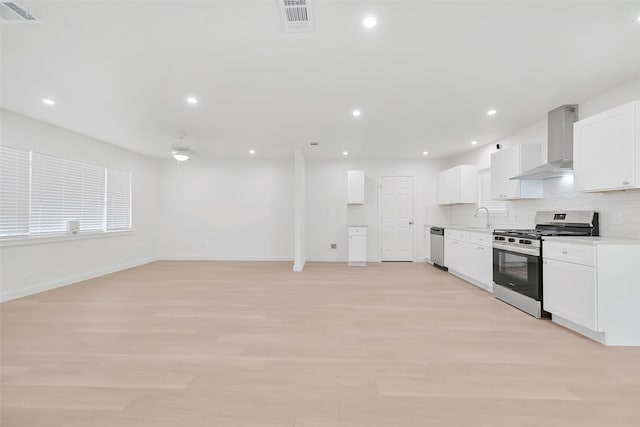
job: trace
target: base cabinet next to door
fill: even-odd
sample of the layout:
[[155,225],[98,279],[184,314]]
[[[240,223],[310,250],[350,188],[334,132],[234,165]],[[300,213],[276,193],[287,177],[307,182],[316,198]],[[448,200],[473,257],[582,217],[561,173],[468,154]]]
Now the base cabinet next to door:
[[492,291],[493,262],[493,258],[491,245],[492,241],[491,235],[487,233],[477,233],[452,229],[445,229],[445,243],[444,247],[445,253],[445,266],[449,268],[449,272],[467,281],[488,291]]
[[366,234],[367,228],[364,226],[349,226],[348,246],[348,266],[365,266],[366,262]]

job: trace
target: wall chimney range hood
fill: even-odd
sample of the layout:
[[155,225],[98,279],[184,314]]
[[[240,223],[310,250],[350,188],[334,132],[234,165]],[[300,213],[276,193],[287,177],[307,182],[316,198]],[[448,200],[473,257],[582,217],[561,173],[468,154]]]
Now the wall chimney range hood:
[[553,110],[548,113],[548,150],[547,163],[538,166],[510,179],[515,180],[540,180],[568,175],[573,173],[573,125],[578,119],[578,112],[579,108],[577,104],[564,105]]

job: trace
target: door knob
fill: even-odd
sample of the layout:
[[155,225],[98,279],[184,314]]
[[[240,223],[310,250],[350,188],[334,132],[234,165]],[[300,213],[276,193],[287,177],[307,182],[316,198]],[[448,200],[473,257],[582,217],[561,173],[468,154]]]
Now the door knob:
[[411,222],[409,222],[409,225],[413,225],[414,224],[411,220]]

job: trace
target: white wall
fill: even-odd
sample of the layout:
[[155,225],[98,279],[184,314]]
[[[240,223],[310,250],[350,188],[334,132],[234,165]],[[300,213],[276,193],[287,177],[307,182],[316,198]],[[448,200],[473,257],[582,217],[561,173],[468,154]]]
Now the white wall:
[[87,239],[80,238],[46,243],[9,246],[4,241],[0,249],[0,299],[4,301],[125,268],[152,260],[157,256],[156,232],[158,228],[157,215],[159,203],[159,161],[115,146],[101,141],[0,109],[0,117],[2,124],[2,144],[49,154],[64,158],[132,172],[133,232]]
[[[640,238],[640,191],[636,190],[599,193],[578,193],[573,191],[572,177],[544,180],[544,198],[540,200],[522,200],[507,202],[508,217],[496,217],[491,219],[496,228],[528,228],[534,226],[534,217],[536,210],[594,210],[600,212],[600,231],[602,236]],[[490,154],[495,151],[495,143],[500,143],[505,147],[521,143],[543,143],[544,160],[546,159],[547,123],[545,119],[491,144],[455,158],[453,164],[476,164],[481,168],[490,167]],[[585,118],[630,101],[640,99],[640,78],[613,89],[599,96],[579,102],[581,119]],[[460,205],[452,209],[451,223],[463,225],[482,225],[484,220],[472,217],[476,206]],[[619,225],[614,224],[613,215],[622,213],[623,223]],[[568,104],[575,100],[567,100]]]
[[293,160],[262,160],[258,159],[206,161],[195,156],[182,164],[171,159],[162,163],[162,222],[160,252],[161,258],[176,259],[293,260],[293,188]]
[[[414,260],[424,261],[424,224],[438,224],[448,221],[449,208],[437,206],[437,174],[449,163],[445,161],[415,160],[382,161],[372,160],[307,160],[306,164],[307,174],[307,260],[346,261],[348,254],[347,224],[367,225],[367,260],[372,261],[379,261],[378,231],[379,225],[378,202],[378,184],[380,176],[414,176]],[[347,170],[365,170],[365,202],[363,206],[354,205],[346,206]],[[337,249],[330,249],[331,243],[337,243]]]

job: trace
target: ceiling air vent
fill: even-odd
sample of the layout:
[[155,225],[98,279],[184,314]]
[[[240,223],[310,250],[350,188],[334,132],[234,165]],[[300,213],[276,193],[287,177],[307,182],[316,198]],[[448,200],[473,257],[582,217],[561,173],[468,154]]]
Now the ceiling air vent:
[[308,0],[279,0],[284,19],[285,31],[289,32],[306,31],[312,30],[310,9],[308,4]]
[[13,1],[2,1],[0,4],[0,23],[39,23],[42,21],[36,17],[30,12],[17,2]]

